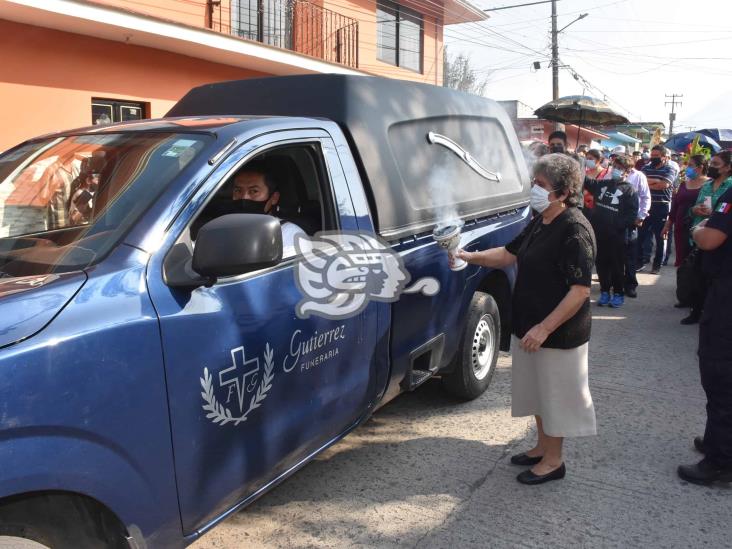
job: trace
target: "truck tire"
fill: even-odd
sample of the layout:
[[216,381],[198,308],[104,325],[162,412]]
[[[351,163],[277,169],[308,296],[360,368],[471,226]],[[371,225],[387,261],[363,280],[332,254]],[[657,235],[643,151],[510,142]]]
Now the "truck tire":
[[120,549],[128,547],[116,521],[108,511],[100,509],[84,499],[64,494],[48,494],[10,500],[0,503],[0,548],[11,547],[16,544],[17,548],[34,546],[30,544],[23,545],[21,540],[31,540],[40,546],[52,549]]
[[442,377],[443,386],[451,394],[461,399],[468,400],[474,399],[481,395],[488,387],[494,374],[501,340],[501,328],[500,315],[497,303],[491,295],[483,292],[476,292],[471,300],[463,333],[453,363],[452,371]]

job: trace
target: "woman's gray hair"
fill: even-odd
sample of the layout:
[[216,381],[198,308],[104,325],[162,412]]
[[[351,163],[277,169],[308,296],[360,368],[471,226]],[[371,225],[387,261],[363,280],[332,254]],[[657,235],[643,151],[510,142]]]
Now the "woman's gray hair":
[[533,170],[533,176],[541,175],[550,182],[556,195],[561,195],[566,192],[568,195],[564,202],[568,206],[577,206],[581,199],[584,178],[579,163],[571,157],[562,153],[555,153],[546,155],[540,158],[534,163]]

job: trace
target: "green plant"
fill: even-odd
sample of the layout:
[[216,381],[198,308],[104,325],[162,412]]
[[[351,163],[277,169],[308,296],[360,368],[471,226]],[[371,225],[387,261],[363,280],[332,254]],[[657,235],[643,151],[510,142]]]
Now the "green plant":
[[692,143],[687,146],[687,149],[683,155],[682,158],[685,164],[687,164],[691,156],[698,155],[702,155],[708,160],[710,159],[713,152],[711,148],[703,144],[700,144],[700,140],[701,136],[697,135]]

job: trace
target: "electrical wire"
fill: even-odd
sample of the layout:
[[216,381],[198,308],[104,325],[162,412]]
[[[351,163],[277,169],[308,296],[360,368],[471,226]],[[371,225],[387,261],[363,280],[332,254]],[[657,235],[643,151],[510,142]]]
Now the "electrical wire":
[[[474,70],[480,74],[493,74],[499,71],[523,70],[523,59],[528,60],[533,54],[543,60],[551,58],[547,52],[548,48],[539,50],[497,31],[495,27],[515,26],[537,21],[545,21],[551,17],[543,17],[487,27],[483,22],[470,22],[459,25],[461,31],[452,26],[443,28],[443,34],[446,40],[440,48],[440,54],[432,60],[431,66],[423,71],[424,76],[431,73],[442,56],[447,39],[459,41],[506,52],[517,53],[517,49],[528,52],[499,66],[491,67],[479,67]],[[457,16],[462,14],[456,10],[448,9],[433,0],[423,0],[426,7],[422,16],[441,18],[447,15]],[[654,47],[679,43],[679,42],[622,47],[618,46],[605,45],[604,50],[596,48],[591,54],[597,55],[597,51],[606,51],[608,55],[637,48]],[[357,12],[369,19],[377,20],[375,12],[357,8],[351,4],[340,4],[336,1],[332,5],[348,9],[349,13]],[[362,63],[361,68],[401,74],[405,69],[397,67],[391,69],[389,64],[378,65]],[[570,67],[561,67],[567,70],[571,70],[576,78],[581,79],[586,86],[608,97],[604,92],[590,83]],[[379,51],[379,44],[360,40],[359,47],[367,51]],[[194,0],[175,0],[181,4],[204,9],[205,3]],[[596,10],[627,2],[629,0],[619,0],[595,6],[591,6],[587,9]],[[517,32],[524,29],[537,28],[534,24],[508,30],[515,36],[530,37]],[[125,0],[125,3],[148,7],[158,7],[151,4],[133,0]],[[681,42],[690,44],[704,42],[725,40],[727,38],[714,38],[710,39]],[[578,48],[563,48],[570,53],[588,53]],[[196,15],[189,11],[175,10],[167,7],[170,11],[187,15]],[[375,0],[375,7],[391,7],[390,4]],[[499,82],[509,78],[516,78],[525,75],[514,75],[509,77],[491,81],[491,83]],[[656,70],[668,66],[669,62],[656,64]],[[559,13],[559,17],[579,13],[585,10],[575,12]],[[502,46],[486,39],[491,38],[503,44]],[[420,31],[424,35],[424,20]],[[395,35],[387,33],[387,37],[395,38]],[[613,100],[619,106],[627,111],[622,105]],[[357,17],[356,20],[364,20]]]
[[[605,51],[601,53],[596,50],[582,50],[564,47],[566,56],[575,58],[596,69],[624,76],[638,75],[663,68],[670,72],[679,72],[691,70],[708,74],[729,75],[731,72],[704,67],[697,63],[692,66],[682,61],[689,60],[701,61],[706,60],[714,60],[714,58],[684,58],[664,56],[650,56],[644,52],[642,56],[633,56],[632,65],[645,65],[647,69],[637,72],[628,72],[629,59],[627,54],[616,51]],[[611,45],[582,37],[573,36],[574,39],[584,43],[609,47]],[[600,68],[590,62],[587,58],[598,58],[606,67]],[[622,72],[612,71],[606,68],[608,65],[622,68]],[[627,46],[635,51],[636,46]]]
[[591,90],[594,90],[603,96],[607,100],[613,103],[623,111],[630,115],[629,118],[633,118],[632,116],[633,112],[629,109],[625,107],[598,87],[594,85],[581,75],[572,67],[566,64],[562,64],[559,68],[569,71],[575,79],[579,81],[587,88]]
[[[723,38],[713,38],[700,40],[684,41],[679,41],[651,44],[641,44],[635,45],[610,47],[603,49],[595,49],[594,52],[615,51],[636,51],[643,48],[667,46],[672,45],[677,45],[696,44],[717,41],[723,41],[732,40],[732,37],[725,37]],[[572,51],[580,53],[588,51],[586,50],[571,48],[565,46],[564,49],[568,51]]]
[[[484,35],[485,28],[473,22],[459,25],[474,30],[479,34],[472,34],[454,29],[449,29],[450,38],[506,51],[512,52],[516,49],[502,47],[494,43],[490,43],[478,39]],[[427,6],[422,16],[432,16],[441,18],[448,14],[457,17],[464,13],[451,9],[447,9],[441,4],[432,0],[423,0],[423,4]],[[331,3],[331,5],[347,9],[350,13],[356,12],[366,17],[355,20],[368,21],[377,21],[375,12],[359,8],[351,4],[343,4],[336,1]],[[539,54],[536,49],[529,48],[517,41],[489,29],[498,40],[514,47],[522,48],[535,54]],[[196,7],[201,9],[205,8],[205,3],[200,0],[176,0],[178,3]],[[152,8],[158,6],[135,0],[123,0],[127,3]],[[376,7],[389,8],[393,5],[374,0]],[[174,10],[170,8],[165,9],[190,16],[196,14],[189,11]],[[367,45],[362,39],[359,45]],[[227,11],[231,13],[233,11],[230,7]],[[378,47],[376,43],[370,45]],[[449,30],[446,26],[443,30]]]
[[[470,22],[458,25],[463,29],[459,31],[451,27],[443,27],[445,32],[450,32],[451,38],[456,39],[461,39],[470,43],[476,43],[476,45],[484,45],[490,47],[501,48],[495,44],[486,42],[479,39],[485,36],[486,30],[491,33],[507,45],[524,49],[533,53],[538,54],[537,50],[530,48],[519,42],[478,24],[474,22]],[[444,7],[433,0],[423,0],[424,4],[437,7],[426,9],[431,13],[436,13],[441,17],[446,13],[453,15],[459,13],[452,10],[445,10]],[[359,12],[368,17],[367,21],[377,21],[376,16],[374,12],[361,9],[353,10],[352,6],[346,6],[335,1],[330,4]],[[392,4],[387,4],[379,0],[375,0],[376,8],[390,8]],[[476,31],[478,34],[469,34],[465,32],[465,28]],[[507,49],[506,51],[515,51]]]

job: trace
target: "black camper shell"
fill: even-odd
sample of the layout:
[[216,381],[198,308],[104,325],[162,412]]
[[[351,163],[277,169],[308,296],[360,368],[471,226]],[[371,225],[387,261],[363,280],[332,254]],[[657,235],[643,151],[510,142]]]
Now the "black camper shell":
[[206,85],[191,89],[166,116],[221,115],[261,115],[324,118],[336,122],[345,134],[365,184],[378,232],[387,239],[394,239],[426,231],[447,220],[481,217],[524,206],[528,203],[529,179],[519,142],[506,112],[494,101],[440,87],[375,77],[335,75],[305,75],[233,81]]

